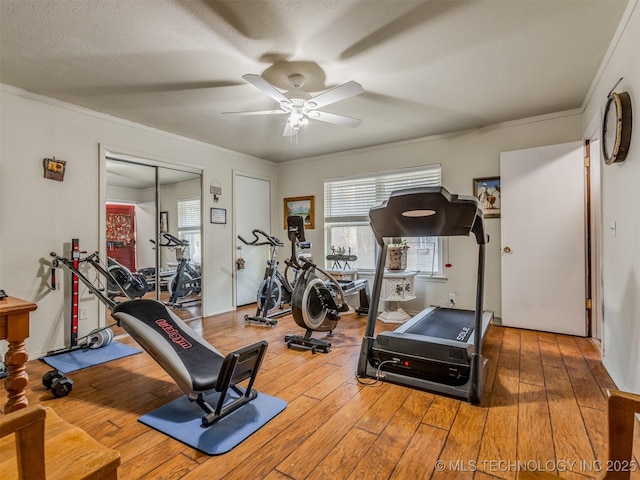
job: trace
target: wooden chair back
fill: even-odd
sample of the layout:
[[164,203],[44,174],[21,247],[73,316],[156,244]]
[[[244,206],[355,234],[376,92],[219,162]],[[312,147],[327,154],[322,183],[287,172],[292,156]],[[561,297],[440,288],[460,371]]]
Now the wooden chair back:
[[103,446],[81,429],[63,420],[50,408],[44,408],[39,405],[34,405],[0,416],[0,470],[3,480],[20,479],[18,480],[49,479],[116,480],[120,457],[119,452]]

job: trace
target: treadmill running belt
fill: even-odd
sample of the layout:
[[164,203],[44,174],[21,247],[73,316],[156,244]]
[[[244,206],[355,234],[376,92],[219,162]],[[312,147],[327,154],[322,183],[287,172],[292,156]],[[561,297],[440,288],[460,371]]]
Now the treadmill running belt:
[[473,311],[437,308],[429,313],[414,325],[405,331],[408,333],[464,342],[466,342],[474,329],[474,317],[475,313]]

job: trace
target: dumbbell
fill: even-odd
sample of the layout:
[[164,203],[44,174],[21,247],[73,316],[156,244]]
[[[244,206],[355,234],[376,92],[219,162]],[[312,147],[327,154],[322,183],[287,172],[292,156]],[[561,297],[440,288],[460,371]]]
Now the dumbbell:
[[45,373],[45,374],[42,378],[42,382],[45,387],[50,390],[54,397],[58,398],[66,396],[72,391],[74,382],[56,369],[54,369]]

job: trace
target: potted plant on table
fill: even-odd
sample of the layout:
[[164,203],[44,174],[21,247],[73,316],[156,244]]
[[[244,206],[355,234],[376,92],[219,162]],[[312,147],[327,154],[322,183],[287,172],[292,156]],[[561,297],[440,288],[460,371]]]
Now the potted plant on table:
[[407,251],[409,247],[404,239],[399,243],[394,243],[389,245],[387,251],[386,266],[388,270],[393,271],[402,271],[406,269],[407,265]]

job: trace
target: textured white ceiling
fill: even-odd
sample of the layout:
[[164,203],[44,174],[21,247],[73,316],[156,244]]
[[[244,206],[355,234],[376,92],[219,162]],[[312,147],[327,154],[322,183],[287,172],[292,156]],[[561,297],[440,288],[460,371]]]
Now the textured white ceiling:
[[[0,0],[0,82],[129,120],[269,160],[283,161],[458,130],[580,107],[595,76],[627,4],[627,0],[428,0],[243,0],[221,1],[187,0]],[[264,110],[277,108],[277,103],[241,78],[244,73],[263,74],[272,82],[280,83],[293,68],[291,62],[310,75],[305,87],[315,93],[354,79],[363,86],[365,93],[325,107],[324,111],[361,118],[364,122],[355,129],[312,121],[294,139],[281,136],[286,116],[222,116],[225,111]]]

